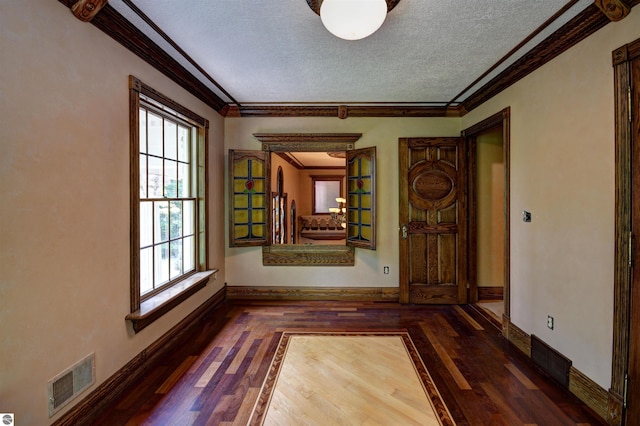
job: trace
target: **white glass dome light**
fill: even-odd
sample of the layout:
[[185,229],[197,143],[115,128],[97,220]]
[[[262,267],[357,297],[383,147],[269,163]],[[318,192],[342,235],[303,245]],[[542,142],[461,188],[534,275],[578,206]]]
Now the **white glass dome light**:
[[347,40],[358,40],[366,37],[378,30],[385,20],[387,13],[387,4],[386,0],[324,0],[320,8],[320,16],[323,24],[329,32],[338,37]]

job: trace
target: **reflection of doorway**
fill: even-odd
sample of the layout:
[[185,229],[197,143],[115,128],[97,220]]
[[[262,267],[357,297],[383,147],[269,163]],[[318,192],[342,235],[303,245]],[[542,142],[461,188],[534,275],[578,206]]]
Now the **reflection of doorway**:
[[509,110],[507,109],[464,131],[470,153],[469,176],[469,303],[475,303],[500,324],[505,316],[509,317],[509,186],[508,182],[509,170]]

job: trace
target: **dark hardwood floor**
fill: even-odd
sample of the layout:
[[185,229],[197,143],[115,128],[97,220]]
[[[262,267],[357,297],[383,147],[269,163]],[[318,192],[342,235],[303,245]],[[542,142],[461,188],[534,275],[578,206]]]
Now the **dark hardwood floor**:
[[445,305],[409,306],[390,303],[322,302],[276,302],[230,301],[212,315],[184,344],[116,402],[107,408],[94,424],[101,425],[188,425],[245,424],[248,420],[282,333],[287,330],[348,331],[377,330],[407,330],[411,337],[451,413],[458,425],[597,425],[606,424],[575,397],[543,374],[529,359],[502,337],[498,328],[471,306],[449,306]]

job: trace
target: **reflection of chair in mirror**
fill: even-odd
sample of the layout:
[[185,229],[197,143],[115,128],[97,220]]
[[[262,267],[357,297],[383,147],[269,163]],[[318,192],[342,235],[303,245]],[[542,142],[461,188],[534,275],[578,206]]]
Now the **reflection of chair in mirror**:
[[346,230],[339,224],[334,221],[330,215],[322,215],[311,215],[299,216],[298,221],[300,242],[308,244],[334,244],[339,243],[335,240],[344,240],[346,237]]

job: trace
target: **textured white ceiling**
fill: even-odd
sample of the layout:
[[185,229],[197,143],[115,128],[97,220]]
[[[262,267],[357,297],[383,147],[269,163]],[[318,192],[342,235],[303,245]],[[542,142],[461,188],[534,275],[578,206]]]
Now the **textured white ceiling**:
[[[241,103],[315,103],[402,102],[433,103],[463,100],[470,92],[456,96],[566,4],[567,0],[403,0],[389,13],[383,26],[370,37],[357,41],[344,41],[330,34],[304,0],[132,0],[135,4],[190,56],[234,99]],[[109,4],[149,36],[226,101],[231,101],[227,96],[183,58],[120,0],[110,0]],[[561,25],[591,4],[593,0],[581,0],[556,22],[517,54],[524,54]]]

